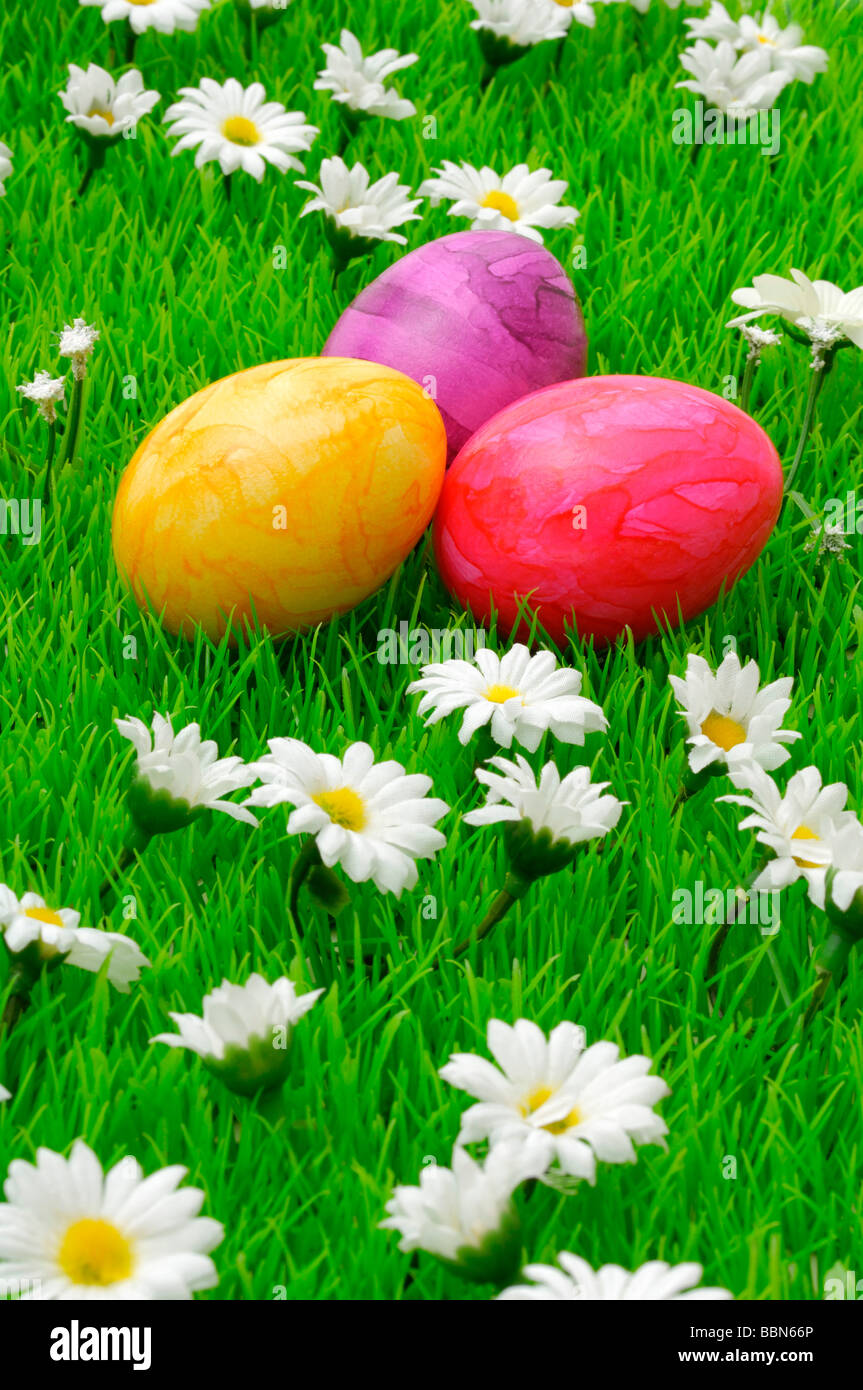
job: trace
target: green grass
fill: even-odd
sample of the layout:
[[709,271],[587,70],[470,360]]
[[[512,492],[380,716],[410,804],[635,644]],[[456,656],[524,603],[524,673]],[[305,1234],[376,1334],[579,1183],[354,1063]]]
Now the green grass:
[[[813,982],[808,945],[826,926],[798,888],[786,894],[775,950],[794,1000],[784,1007],[756,928],[731,933],[713,1013],[705,979],[710,931],[672,922],[672,892],[695,882],[731,887],[756,865],[753,843],[711,788],[675,808],[685,753],[667,679],[691,649],[718,660],[728,635],[772,677],[795,676],[793,768],[812,762],[860,796],[860,547],[855,535],[842,563],[824,566],[804,549],[809,523],[789,507],[759,561],[730,595],[688,629],[598,654],[575,643],[567,654],[611,719],[608,736],[587,741],[593,769],[630,803],[613,838],[581,854],[572,873],[541,882],[483,945],[456,963],[450,946],[480,919],[505,870],[499,837],[459,823],[476,798],[472,750],[459,750],[452,721],[426,732],[405,689],[412,669],[377,663],[376,632],[406,619],[438,628],[459,619],[421,545],[392,582],[345,619],[279,647],[263,636],[237,649],[173,639],[125,598],[110,556],[110,508],[119,477],[135,446],[168,409],[210,380],[261,361],[317,352],[340,309],[395,253],[385,247],[334,286],[320,218],[297,219],[305,196],[289,178],[235,179],[233,200],[186,155],[175,159],[155,117],[115,153],[77,204],[85,156],[56,99],[69,61],[119,67],[98,11],[61,4],[3,8],[2,138],[16,154],[2,218],[0,375],[9,386],[56,364],[54,330],[79,312],[101,327],[80,469],[61,475],[39,547],[4,538],[0,592],[0,880],[97,919],[99,888],[125,840],[130,751],[112,728],[115,715],[171,712],[250,760],[278,733],[339,753],[355,738],[431,776],[450,806],[447,846],[399,903],[361,886],[340,926],[346,950],[337,955],[309,920],[304,965],[286,922],[285,883],[297,847],[274,810],[255,832],[215,815],[154,844],[123,879],[138,920],[112,906],[110,926],[133,933],[153,964],[127,998],[72,968],[37,987],[30,1008],[0,1047],[0,1078],[15,1094],[0,1110],[0,1164],[85,1137],[106,1164],[131,1151],[148,1168],[183,1162],[226,1228],[214,1298],[358,1299],[486,1298],[425,1257],[413,1264],[377,1226],[393,1181],[413,1182],[428,1157],[447,1163],[466,1099],[436,1077],[451,1050],[482,1050],[488,1018],[579,1021],[589,1034],[650,1055],[669,1084],[669,1149],[644,1148],[635,1166],[600,1165],[597,1185],[565,1199],[540,1186],[522,1203],[527,1257],[548,1260],[561,1248],[631,1268],[649,1258],[702,1261],[706,1280],[749,1298],[818,1298],[833,1263],[859,1268],[863,969],[857,959],[803,1041],[795,1030]],[[797,0],[793,15],[830,55],[830,72],[782,94],[782,147],[775,166],[756,149],[703,148],[696,163],[670,137],[685,11],[597,8],[596,30],[574,29],[556,75],[548,44],[479,91],[480,67],[466,3],[370,1],[361,8],[296,0],[253,58],[229,2],[204,15],[196,34],[141,38],[135,62],[164,99],[205,75],[253,80],[323,129],[306,166],[311,178],[336,141],[336,108],[311,88],[321,44],[348,22],[365,44],[421,52],[398,86],[437,122],[437,140],[423,140],[422,121],[366,125],[351,148],[378,175],[394,167],[413,188],[444,157],[504,167],[524,159],[568,179],[580,222],[545,239],[564,264],[583,238],[588,266],[572,272],[592,340],[590,370],[668,374],[716,391],[742,366],[737,338],[724,328],[733,288],[794,265],[850,288],[859,282],[861,144],[853,99],[863,80],[858,8]],[[221,1090],[192,1056],[147,1045],[172,1009],[196,1011],[206,990],[256,969],[328,988],[298,1032],[281,1122]],[[860,356],[840,353],[797,484],[815,510],[859,483]],[[805,352],[788,342],[768,359],[756,384],[755,411],[787,462],[794,449],[808,376]],[[40,424],[11,390],[4,395],[0,496],[33,495],[45,441]],[[440,207],[409,227],[409,246],[462,227]],[[547,742],[539,753],[571,767],[579,752]],[[274,245],[288,246],[288,269],[273,269]],[[137,660],[123,659],[126,636],[137,638]],[[123,397],[126,375],[137,377],[137,399]],[[437,920],[421,913],[433,894]]]

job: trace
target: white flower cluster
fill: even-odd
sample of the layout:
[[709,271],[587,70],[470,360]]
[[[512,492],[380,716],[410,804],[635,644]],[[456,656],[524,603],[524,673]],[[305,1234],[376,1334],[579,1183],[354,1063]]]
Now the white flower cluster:
[[685,677],[668,677],[689,731],[689,766],[696,775],[713,770],[726,771],[736,790],[717,799],[743,805],[749,812],[739,828],[757,830],[756,840],[770,852],[770,858],[750,884],[756,890],[781,889],[802,878],[806,881],[809,898],[818,908],[863,916],[863,862],[863,825],[846,806],[849,790],[843,781],[823,785],[820,771],[812,765],[792,774],[783,793],[770,775],[791,757],[787,745],[803,735],[781,728],[791,704],[792,678],[785,677],[760,687],[760,670],[754,660],[741,664],[736,652],[728,652],[715,673],[701,656],[689,653]]
[[695,43],[681,55],[681,63],[691,76],[675,84],[703,97],[711,106],[724,112],[730,117],[745,120],[754,112],[771,108],[784,88],[796,78],[810,84],[816,74],[827,70],[828,55],[822,48],[801,44],[802,30],[795,23],[784,29],[768,10],[759,18],[744,14],[739,20],[732,19],[724,5],[714,0],[706,18],[689,18],[684,21]]
[[[569,1022],[560,1023],[547,1037],[533,1021],[519,1018],[513,1026],[492,1018],[486,1038],[494,1062],[471,1054],[454,1054],[440,1072],[442,1078],[478,1101],[464,1112],[450,1168],[434,1164],[424,1167],[418,1186],[396,1186],[381,1227],[398,1231],[402,1251],[425,1250],[467,1279],[504,1285],[519,1273],[523,1237],[513,1194],[526,1180],[537,1179],[557,1188],[571,1179],[595,1182],[597,1162],[636,1162],[635,1144],[665,1144],[666,1125],[653,1108],[670,1090],[661,1078],[649,1075],[651,1061],[645,1056],[620,1057],[618,1046],[606,1041],[586,1047],[584,1030]],[[728,1298],[725,1290],[707,1289],[683,1293],[701,1278],[700,1266],[684,1265],[674,1272],[665,1264],[646,1265],[633,1276],[608,1265],[594,1275],[584,1261],[561,1254],[566,1278],[542,1266],[526,1266],[523,1277],[541,1286],[517,1284],[501,1293],[502,1298]],[[466,1145],[486,1140],[489,1152],[483,1163],[467,1154]],[[636,1291],[624,1294],[631,1280]]]
[[[545,168],[533,169],[523,162],[502,175],[489,168],[446,160],[420,187],[415,197],[394,171],[374,180],[361,162],[349,166],[340,154],[322,159],[318,181],[298,180],[296,186],[312,194],[299,215],[320,211],[325,215],[346,259],[362,253],[379,241],[407,244],[400,227],[419,218],[420,199],[451,200],[450,215],[468,218],[472,228],[510,230],[542,243],[542,230],[571,225],[579,215],[577,209],[560,204],[568,185]],[[198,86],[183,87],[164,115],[168,135],[175,140],[172,156],[194,149],[197,169],[216,162],[225,177],[242,172],[261,182],[267,170],[305,172],[300,156],[310,151],[320,130],[300,111],[288,111],[256,81],[245,88],[235,77],[221,82],[203,76]],[[95,63],[84,69],[70,63],[68,85],[59,95],[68,117],[90,144],[94,168],[104,160],[104,151],[124,138],[133,139],[139,122],[160,100],[159,92],[145,89],[142,74],[134,68],[117,80]],[[400,120],[416,115],[416,107],[386,84],[386,79],[418,61],[418,54],[402,55],[390,47],[367,56],[352,31],[342,29],[339,45],[323,44],[326,63],[313,84],[316,91],[326,92],[351,121],[376,116]],[[136,34],[153,27],[163,33],[194,27],[208,0],[153,0],[147,7],[118,0],[82,0],[101,5],[106,21],[129,19]],[[517,0],[533,8],[543,24],[563,34],[573,19],[592,24],[594,15],[586,0],[569,7],[546,0]],[[49,420],[59,398],[57,384],[44,375],[26,388]],[[13,167],[11,149],[0,143],[0,197]],[[501,7],[508,16],[513,0],[480,0],[481,4]],[[499,21],[507,31],[513,27],[509,18]],[[487,20],[488,27],[500,27],[497,20]]]
[[[86,374],[89,360],[100,334],[99,330],[80,317],[74,319],[73,324],[65,324],[59,335],[58,351],[60,356],[70,360],[74,381],[80,382]],[[57,406],[65,401],[66,376],[55,377],[48,371],[41,370],[36,373],[33,379],[16,386],[17,391],[26,399],[36,405],[39,415],[48,425],[53,426],[57,418]]]

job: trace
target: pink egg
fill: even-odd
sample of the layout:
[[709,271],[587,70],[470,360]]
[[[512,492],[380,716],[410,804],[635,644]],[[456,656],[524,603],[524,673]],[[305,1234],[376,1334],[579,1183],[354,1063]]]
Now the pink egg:
[[518,625],[518,599],[525,599],[555,641],[565,641],[564,625],[575,624],[580,635],[604,646],[630,627],[637,641],[658,630],[658,616],[675,623],[701,613],[755,561],[769,537],[781,507],[783,476],[776,450],[763,430],[733,403],[700,388],[669,379],[623,375],[583,378],[544,388],[501,410],[472,436],[449,469],[435,517],[435,549],[441,575],[450,592],[483,623],[494,609],[504,631]]
[[322,355],[360,358],[393,367],[419,383],[435,399],[447,431],[449,459],[453,458],[477,428],[505,406],[540,388],[584,374],[588,345],[581,309],[564,269],[546,248],[517,233],[488,230],[457,232],[432,241],[401,257],[364,289],[340,317],[323,348]]

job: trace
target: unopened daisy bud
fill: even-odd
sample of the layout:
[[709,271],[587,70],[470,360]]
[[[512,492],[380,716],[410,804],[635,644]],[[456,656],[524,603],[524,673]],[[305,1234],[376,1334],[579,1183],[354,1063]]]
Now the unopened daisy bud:
[[243,987],[225,981],[203,999],[203,1015],[171,1013],[170,1017],[179,1029],[179,1034],[160,1034],[149,1040],[197,1052],[209,1070],[234,1092],[248,1095],[282,1086],[288,1074],[289,1052],[294,1026],[313,1005],[323,992],[320,988],[298,996],[293,982],[284,976],[271,985],[258,974],[252,974]]
[[65,378],[53,378],[49,372],[39,371],[31,382],[26,382],[16,387],[17,391],[37,406],[40,415],[47,424],[53,425],[57,417],[57,404],[64,401]]
[[406,237],[393,229],[420,217],[416,212],[420,200],[407,197],[409,186],[401,184],[397,173],[389,173],[372,183],[368,171],[358,162],[349,168],[340,156],[323,159],[320,170],[320,185],[298,179],[296,186],[314,194],[301,211],[301,217],[317,210],[326,215],[325,230],[339,267],[358,257],[371,253],[380,240],[406,245]]
[[403,1251],[425,1250],[469,1281],[503,1284],[513,1277],[521,1262],[521,1227],[513,1199],[514,1190],[527,1179],[538,1177],[545,1167],[546,1157],[542,1142],[495,1145],[482,1165],[460,1148],[454,1149],[451,1168],[430,1164],[421,1173],[419,1186],[397,1186],[386,1208],[388,1215],[379,1227],[400,1231],[399,1249]]
[[224,799],[229,793],[251,786],[257,775],[236,756],[219,759],[217,744],[212,740],[201,741],[199,724],[194,723],[174,734],[170,720],[156,713],[152,722],[152,732],[138,717],[114,720],[119,733],[133,743],[137,754],[136,775],[128,794],[129,811],[144,841],[159,833],[169,833],[186,827],[208,810],[216,810],[254,826],[258,825],[255,817],[245,808]]
[[0,1085],[0,1102],[6,1101],[10,1099],[12,1094],[9,1090],[4,1087],[5,1086]]
[[357,38],[348,29],[342,29],[339,45],[324,43],[322,47],[327,61],[314,83],[314,89],[331,92],[333,100],[345,109],[360,115],[380,116],[401,120],[416,114],[414,103],[400,97],[394,89],[385,85],[386,78],[416,62],[418,54],[401,55],[392,47],[366,56]]
[[[525,55],[535,44],[549,40],[561,40],[566,36],[572,18],[566,5],[546,3],[537,4],[535,0],[470,0],[478,17],[469,25],[477,34],[481,53],[491,69],[506,65]],[[581,3],[576,6],[584,15],[589,11],[589,5]]]
[[549,762],[543,768],[538,779],[526,759],[517,753],[515,763],[500,756],[489,759],[489,766],[497,772],[478,769],[475,777],[489,788],[486,806],[465,815],[464,820],[473,825],[504,823],[511,868],[527,887],[533,880],[560,871],[573,861],[580,845],[585,841],[603,836],[616,826],[624,804],[614,796],[601,794],[608,783],[591,784],[589,768],[580,767],[562,778],[554,762]]
[[76,318],[72,325],[66,324],[60,334],[59,349],[60,356],[70,358],[74,379],[79,382],[85,377],[89,358],[100,335],[100,331],[93,326],[87,324],[83,318]]

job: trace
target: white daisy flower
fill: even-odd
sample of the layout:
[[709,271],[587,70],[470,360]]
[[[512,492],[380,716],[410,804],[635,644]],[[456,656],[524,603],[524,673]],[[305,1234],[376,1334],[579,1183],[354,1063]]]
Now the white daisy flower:
[[624,803],[611,794],[601,794],[608,783],[591,784],[589,767],[579,767],[562,778],[553,761],[543,766],[537,783],[536,775],[523,755],[517,754],[515,762],[499,756],[488,759],[488,766],[499,770],[493,773],[479,767],[475,775],[489,790],[485,806],[464,815],[465,822],[474,825],[527,821],[534,833],[548,831],[553,845],[562,843],[573,846],[593,838],[602,837],[617,825]]
[[564,38],[572,21],[566,6],[552,3],[540,3],[536,0],[470,0],[478,17],[469,26],[481,34],[485,32],[513,47],[528,49],[541,41]]
[[100,336],[100,331],[80,317],[75,319],[71,325],[65,324],[59,335],[59,356],[71,358],[73,377],[77,380],[82,380],[86,374],[89,359]]
[[189,1300],[195,1291],[213,1288],[219,1280],[209,1253],[223,1238],[225,1228],[216,1220],[197,1216],[206,1194],[195,1188],[178,1188],[187,1171],[183,1166],[167,1166],[145,1177],[139,1162],[128,1156],[106,1173],[93,1151],[79,1138],[67,1159],[47,1148],[38,1148],[35,1164],[16,1159],[10,1164],[4,1188],[6,1202],[0,1205],[0,1282],[33,1286],[35,1298],[42,1300]]
[[365,57],[359,42],[349,30],[342,29],[338,46],[326,43],[321,45],[327,61],[314,83],[314,89],[332,93],[333,100],[356,112],[402,120],[417,113],[413,103],[400,97],[394,89],[385,85],[385,79],[398,71],[408,67],[418,60],[418,54],[400,55],[397,50],[389,48]]
[[229,175],[241,169],[261,183],[268,162],[284,174],[289,169],[302,171],[304,166],[296,156],[298,152],[307,152],[319,132],[317,127],[307,124],[303,112],[288,112],[280,102],[267,101],[264,86],[256,82],[245,88],[233,77],[220,84],[210,78],[203,78],[198,87],[180,88],[181,100],[171,105],[165,114],[164,123],[169,125],[168,135],[179,138],[172,155],[197,147],[195,166],[200,169],[209,162],[217,161],[223,174]]
[[421,200],[406,198],[410,186],[399,184],[399,174],[389,173],[371,184],[368,172],[361,163],[355,163],[350,170],[340,156],[323,159],[320,170],[320,185],[298,179],[296,186],[316,195],[304,205],[300,215],[304,216],[314,211],[323,211],[338,231],[358,240],[379,240],[406,245],[406,238],[392,229],[420,216],[415,211]]
[[807,880],[809,897],[816,906],[824,909],[826,873],[833,861],[833,844],[837,834],[856,819],[851,811],[844,810],[849,788],[843,783],[822,784],[820,772],[812,765],[792,775],[783,796],[771,777],[756,764],[728,770],[734,785],[744,795],[726,794],[717,799],[749,807],[752,813],[740,822],[739,829],[757,829],[757,841],[772,851],[774,857],[752,882],[755,889],[780,889],[802,877]]
[[132,743],[136,752],[136,779],[130,792],[133,814],[144,830],[150,834],[182,827],[206,809],[219,811],[248,824],[257,825],[255,817],[244,807],[223,799],[231,792],[250,787],[256,779],[256,773],[237,756],[219,759],[217,744],[212,740],[201,741],[199,724],[193,723],[174,733],[170,719],[154,713],[151,730],[138,718],[115,719],[114,723],[121,735]]
[[593,4],[598,2],[602,4],[602,0],[536,0],[536,2],[544,7],[551,5],[556,9],[563,9],[567,29],[575,22],[591,28],[595,27],[596,21]]
[[731,17],[724,5],[717,0],[713,0],[707,15],[699,18],[686,18],[683,25],[689,30],[691,38],[714,41],[726,41],[738,48],[742,47],[739,23]]
[[16,390],[37,406],[40,415],[47,424],[54,425],[57,416],[56,405],[64,401],[65,378],[53,378],[49,372],[41,371],[36,373],[34,380],[17,385]]
[[92,63],[86,70],[70,63],[68,87],[58,95],[68,114],[65,120],[96,138],[117,139],[125,132],[133,129],[140,118],[150,112],[161,97],[155,90],[145,90],[142,74],[136,70],[127,72],[116,82],[107,71]]
[[663,1143],[668,1126],[651,1108],[671,1091],[661,1078],[647,1075],[652,1064],[646,1056],[635,1055],[621,1059],[617,1045],[603,1040],[586,1048],[584,1030],[569,1022],[560,1023],[546,1038],[539,1026],[521,1018],[512,1027],[495,1018],[488,1024],[488,1047],[499,1066],[472,1054],[453,1054],[440,1072],[441,1078],[480,1101],[463,1112],[458,1144],[487,1139],[493,1144],[542,1136],[547,1168],[556,1162],[561,1173],[595,1183],[596,1161],[619,1163],[636,1161],[634,1144]]
[[863,912],[863,900],[854,901],[863,889],[863,825],[853,816],[831,837],[831,848],[832,866],[827,878],[826,901],[841,913],[848,913],[854,902],[856,917]]
[[536,1264],[526,1265],[522,1275],[532,1283],[513,1285],[498,1294],[498,1300],[542,1301],[603,1300],[616,1301],[701,1300],[723,1300],[732,1298],[730,1292],[722,1288],[696,1287],[703,1274],[703,1267],[695,1262],[672,1266],[663,1261],[649,1261],[632,1273],[612,1263],[595,1270],[583,1258],[562,1251],[557,1258],[559,1267]]
[[502,178],[486,165],[478,170],[469,164],[444,160],[436,176],[425,180],[419,190],[420,195],[430,197],[435,203],[444,198],[454,200],[448,215],[470,218],[472,229],[514,231],[542,244],[543,238],[538,228],[553,229],[574,223],[580,214],[575,208],[558,205],[568,186],[566,180],[552,180],[550,171],[544,168],[530,172],[527,164],[517,165]]
[[791,756],[784,745],[802,737],[800,733],[781,729],[782,722],[791,705],[792,678],[786,676],[759,689],[760,673],[758,665],[752,659],[742,666],[736,652],[729,652],[714,673],[705,659],[692,653],[688,655],[686,677],[668,676],[689,731],[689,765],[695,774],[715,762],[731,768],[753,761],[770,772],[782,764]]
[[170,34],[178,30],[189,32],[194,31],[202,12],[211,8],[211,0],[79,0],[82,5],[100,7],[104,21],[108,23],[118,20],[128,20],[135,34],[139,35],[151,27],[161,33]]
[[403,1251],[423,1250],[456,1267],[459,1273],[482,1281],[510,1277],[518,1267],[521,1246],[519,1220],[512,1200],[515,1189],[525,1180],[541,1176],[545,1165],[545,1146],[534,1138],[531,1142],[495,1145],[482,1165],[461,1149],[454,1149],[451,1168],[429,1163],[421,1172],[419,1186],[397,1186],[385,1209],[390,1214],[379,1224],[382,1229],[394,1229],[400,1233],[399,1249]]
[[13,171],[13,157],[12,150],[0,140],[0,196],[5,196],[5,182],[11,175]]
[[812,281],[801,271],[792,268],[790,280],[771,274],[754,276],[753,287],[734,290],[731,297],[734,303],[746,308],[748,312],[727,322],[729,327],[741,326],[766,313],[777,313],[796,326],[814,342],[849,340],[859,347],[863,347],[863,286],[846,293],[830,282],[819,280]]
[[178,1026],[179,1034],[160,1034],[150,1039],[151,1043],[164,1043],[171,1047],[186,1048],[198,1054],[212,1071],[234,1090],[247,1094],[281,1084],[287,1072],[291,1031],[324,991],[319,989],[298,996],[294,983],[285,976],[271,984],[254,972],[242,987],[224,980],[220,986],[204,997],[202,1015],[170,1013],[169,1017]]
[[288,834],[313,834],[322,861],[329,869],[338,863],[355,883],[372,880],[379,891],[399,894],[418,880],[416,860],[430,858],[445,845],[445,836],[433,826],[450,808],[444,801],[429,796],[433,780],[422,774],[409,775],[397,761],[375,762],[371,748],[364,742],[353,743],[342,760],[330,754],[316,754],[305,743],[293,738],[269,739],[270,754],[250,766],[265,785],[255,788],[247,804],[264,807],[287,803],[295,807],[287,822]]
[[454,659],[422,666],[421,677],[407,686],[407,693],[423,693],[418,709],[420,716],[432,711],[426,723],[429,727],[459,709],[466,710],[458,735],[460,743],[467,744],[479,728],[490,724],[494,742],[509,749],[514,739],[530,751],[536,750],[546,729],[562,742],[583,745],[586,733],[604,730],[608,723],[600,707],[579,695],[583,677],[578,671],[564,667],[558,670],[555,655],[546,651],[531,657],[528,647],[518,643],[501,658],[485,647],[479,648],[472,662]]
[[770,56],[762,49],[739,55],[731,43],[722,40],[715,48],[703,40],[698,41],[681,55],[681,63],[692,76],[675,84],[677,88],[684,88],[704,98],[709,105],[726,113],[731,119],[746,120],[755,112],[773,107],[781,91],[791,79],[789,73],[772,69]]
[[792,79],[799,78],[810,85],[817,73],[826,71],[829,59],[825,50],[811,45],[801,45],[802,31],[799,25],[793,24],[783,30],[775,17],[766,10],[760,19],[746,14],[736,21],[732,19],[724,5],[715,0],[705,18],[684,20],[693,38],[726,41],[742,52],[765,50],[774,68],[788,73]]
[[[645,14],[650,10],[651,0],[602,0],[602,3],[610,4],[613,3],[628,3],[641,14]],[[666,7],[670,9],[675,10],[680,7],[681,3],[685,3],[691,6],[698,6],[703,4],[705,0],[663,0]]]
[[38,968],[53,961],[65,963],[97,974],[108,959],[107,979],[122,993],[129,993],[129,985],[139,980],[141,969],[151,964],[133,940],[121,934],[80,926],[80,913],[69,908],[53,909],[48,907],[44,899],[35,893],[26,893],[19,901],[6,885],[0,885],[0,928],[7,948],[12,955],[25,955]]

